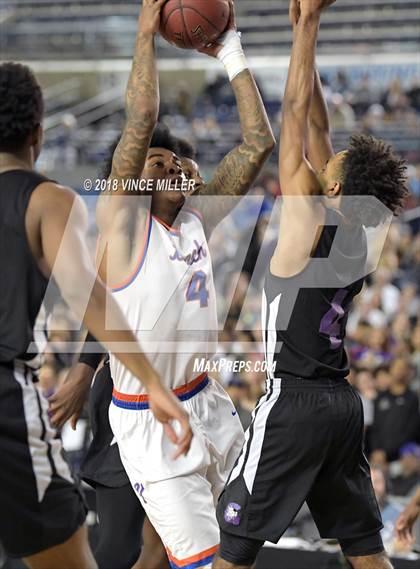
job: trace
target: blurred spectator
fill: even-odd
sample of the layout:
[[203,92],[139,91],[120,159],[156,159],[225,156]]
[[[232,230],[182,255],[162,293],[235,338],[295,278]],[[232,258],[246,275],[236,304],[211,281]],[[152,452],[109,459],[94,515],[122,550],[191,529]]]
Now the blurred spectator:
[[401,496],[407,496],[411,494],[420,483],[420,445],[413,443],[406,443],[400,450],[400,455],[401,473],[392,482],[392,486],[393,494]]
[[375,493],[381,513],[384,527],[381,532],[381,534],[384,544],[385,549],[390,553],[392,553],[395,545],[395,525],[399,516],[402,511],[401,507],[389,501],[387,490],[386,478],[383,470],[377,467],[373,467],[371,470],[372,481]]
[[411,369],[406,359],[398,358],[392,364],[390,368],[390,386],[388,390],[379,394],[374,405],[374,418],[370,433],[370,448],[374,450],[379,449],[386,451],[388,460],[396,460],[399,455],[399,450],[406,442],[419,440],[419,400],[416,394],[408,387],[411,377]]
[[358,390],[361,397],[363,406],[365,427],[372,425],[374,416],[374,401],[377,395],[372,372],[368,370],[360,370],[356,376],[356,387]]
[[345,100],[343,96],[339,93],[335,93],[331,96],[330,109],[330,119],[332,128],[339,129],[353,130],[355,125],[356,119],[355,113],[353,109]]

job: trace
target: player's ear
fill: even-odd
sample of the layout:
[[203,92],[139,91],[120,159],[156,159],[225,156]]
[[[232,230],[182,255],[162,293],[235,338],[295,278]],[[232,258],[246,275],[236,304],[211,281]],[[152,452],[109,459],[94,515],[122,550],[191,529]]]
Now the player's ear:
[[332,198],[334,198],[340,195],[342,189],[341,182],[337,181],[328,189],[327,193],[327,197]]
[[42,124],[38,124],[34,129],[30,136],[30,146],[34,149],[35,159],[37,159],[40,153],[42,148],[43,138],[44,133]]

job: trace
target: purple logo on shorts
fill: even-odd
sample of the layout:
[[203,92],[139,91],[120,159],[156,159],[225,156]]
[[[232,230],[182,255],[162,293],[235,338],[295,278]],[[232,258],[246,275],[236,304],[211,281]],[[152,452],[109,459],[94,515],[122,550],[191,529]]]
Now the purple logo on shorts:
[[144,493],[145,489],[143,484],[136,483],[134,486],[134,489],[137,494],[138,492],[139,497],[146,503],[147,503],[146,498],[145,500]]
[[240,505],[236,503],[229,503],[226,509],[224,514],[224,518],[226,522],[235,526],[239,526],[241,519],[240,510],[242,509]]

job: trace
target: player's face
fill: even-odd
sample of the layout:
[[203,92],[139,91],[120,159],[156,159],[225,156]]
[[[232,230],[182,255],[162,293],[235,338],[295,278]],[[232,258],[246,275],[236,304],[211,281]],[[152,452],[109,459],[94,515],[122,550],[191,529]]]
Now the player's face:
[[[173,152],[163,148],[151,148],[148,152],[144,169],[141,176],[143,179],[152,180],[153,194],[153,200],[161,202],[172,203],[176,205],[182,205],[185,199],[181,191],[182,187],[182,183],[185,179],[180,160]],[[158,181],[162,181],[169,182],[163,186],[163,189],[156,191]]]
[[200,173],[198,164],[194,160],[185,157],[181,157],[181,163],[183,172],[188,180],[194,180],[194,189],[189,192],[189,194],[198,193],[204,184],[204,181]]

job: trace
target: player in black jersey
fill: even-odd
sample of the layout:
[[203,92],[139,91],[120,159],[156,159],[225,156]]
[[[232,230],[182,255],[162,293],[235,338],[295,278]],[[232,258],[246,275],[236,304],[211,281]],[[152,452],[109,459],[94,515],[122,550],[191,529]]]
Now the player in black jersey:
[[[306,500],[322,537],[338,539],[344,554],[354,569],[391,569],[391,564],[384,550],[380,534],[382,523],[372,486],[369,466],[363,454],[363,412],[360,397],[346,380],[349,369],[344,344],[347,318],[354,296],[360,292],[367,271],[368,247],[365,227],[375,227],[388,220],[400,207],[406,194],[405,164],[383,142],[362,135],[353,137],[347,151],[334,155],[331,144],[327,111],[315,62],[316,43],[322,10],[335,0],[291,0],[290,14],[294,29],[294,41],[282,111],[280,154],[280,180],[283,196],[278,243],[267,272],[262,300],[262,331],[268,369],[266,393],[257,404],[244,447],[220,499],[217,512],[221,533],[221,547],[213,568],[218,569],[246,568],[252,565],[265,540],[277,542]],[[366,195],[377,199],[364,201]]]
[[[35,384],[42,355],[36,346],[34,328],[51,277],[55,280],[64,299],[102,344],[110,349],[113,343],[137,345],[137,353],[116,353],[117,357],[147,386],[154,413],[178,448],[178,453],[187,453],[192,435],[187,416],[177,401],[162,385],[157,375],[143,354],[112,296],[97,277],[85,244],[86,216],[82,202],[72,191],[37,174],[34,169],[42,144],[43,99],[41,89],[28,67],[12,63],[0,64],[0,261],[2,268],[0,276],[0,540],[9,556],[23,558],[28,566],[35,568],[93,569],[96,565],[89,548],[84,523],[86,512],[82,497],[62,456],[61,444],[49,423],[47,403]],[[183,435],[178,437],[168,422],[175,418],[183,425]]]

